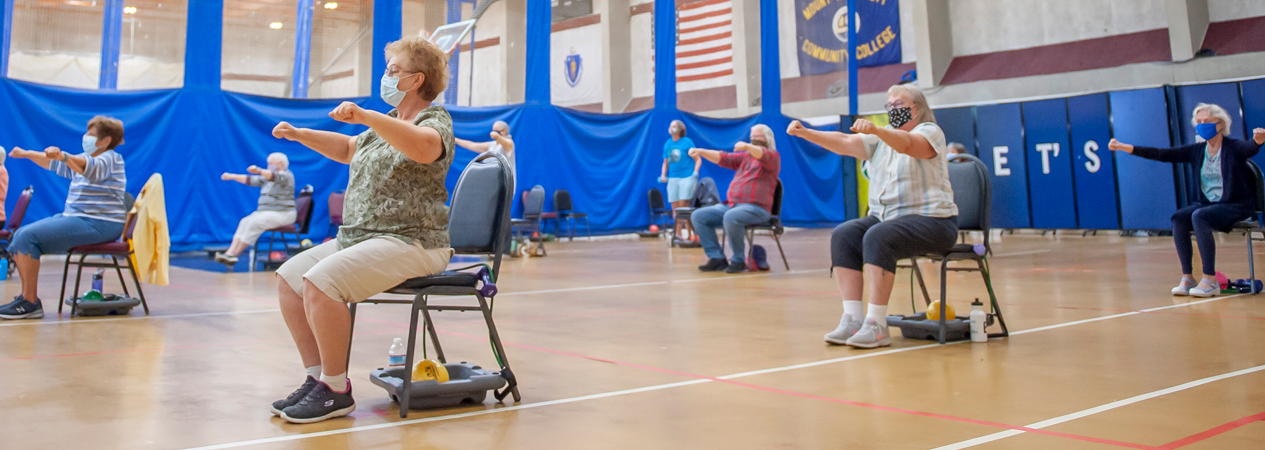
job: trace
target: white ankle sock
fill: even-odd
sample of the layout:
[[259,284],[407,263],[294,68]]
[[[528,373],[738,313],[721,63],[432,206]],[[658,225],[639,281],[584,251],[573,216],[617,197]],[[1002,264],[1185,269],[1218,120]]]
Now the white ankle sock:
[[862,301],[858,300],[843,300],[842,303],[845,316],[846,315],[850,315],[853,320],[861,320],[864,316],[864,305]]
[[346,372],[332,376],[323,374],[320,376],[320,380],[330,386],[331,390],[340,393],[346,392],[348,387],[348,381],[346,376]]
[[305,368],[306,376],[310,376],[317,379],[320,379],[322,375],[322,365],[314,365],[316,366],[307,367]]
[[887,305],[881,305],[869,304],[867,313],[865,317],[867,319],[871,319],[878,323],[881,326],[887,326],[886,314],[888,307]]

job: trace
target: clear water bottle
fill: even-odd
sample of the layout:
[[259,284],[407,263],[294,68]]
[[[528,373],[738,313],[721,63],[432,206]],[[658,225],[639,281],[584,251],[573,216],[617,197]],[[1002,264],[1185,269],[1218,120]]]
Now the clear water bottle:
[[393,343],[388,352],[389,362],[389,368],[401,368],[405,367],[406,347],[401,338],[394,338]]
[[985,342],[989,339],[985,329],[987,315],[983,309],[983,305],[978,298],[971,305],[973,310],[969,313],[970,333],[970,337],[973,342]]
[[92,277],[92,289],[99,293],[103,293],[103,283],[104,269],[98,269]]

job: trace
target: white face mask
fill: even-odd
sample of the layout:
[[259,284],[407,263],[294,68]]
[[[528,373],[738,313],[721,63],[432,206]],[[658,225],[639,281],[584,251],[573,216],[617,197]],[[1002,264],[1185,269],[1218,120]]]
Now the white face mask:
[[[380,96],[384,101],[393,107],[398,106],[408,93],[399,90],[398,86],[402,78],[388,76],[384,74],[381,80],[381,88]],[[407,78],[417,74],[416,73],[403,78]]]

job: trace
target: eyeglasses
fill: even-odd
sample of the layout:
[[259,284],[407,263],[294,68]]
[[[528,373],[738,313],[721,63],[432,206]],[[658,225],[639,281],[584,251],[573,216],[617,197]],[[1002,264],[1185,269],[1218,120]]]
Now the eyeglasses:
[[904,101],[901,99],[896,100],[896,101],[884,104],[885,111],[891,111],[895,109],[900,108],[905,106]]
[[407,73],[398,67],[392,66],[386,69],[385,75],[391,77],[397,77],[402,74]]

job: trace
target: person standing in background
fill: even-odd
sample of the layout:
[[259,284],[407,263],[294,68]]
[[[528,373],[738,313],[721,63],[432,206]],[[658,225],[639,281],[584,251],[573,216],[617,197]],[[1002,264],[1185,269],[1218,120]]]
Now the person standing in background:
[[[665,142],[663,155],[664,159],[661,174],[659,181],[667,184],[667,196],[675,212],[675,208],[689,207],[698,181],[699,171],[701,167],[701,157],[694,155],[689,155],[689,150],[695,146],[694,142],[686,135],[686,126],[681,120],[673,120],[670,125],[669,130],[671,138]],[[679,221],[675,233],[679,239],[681,231]]]

